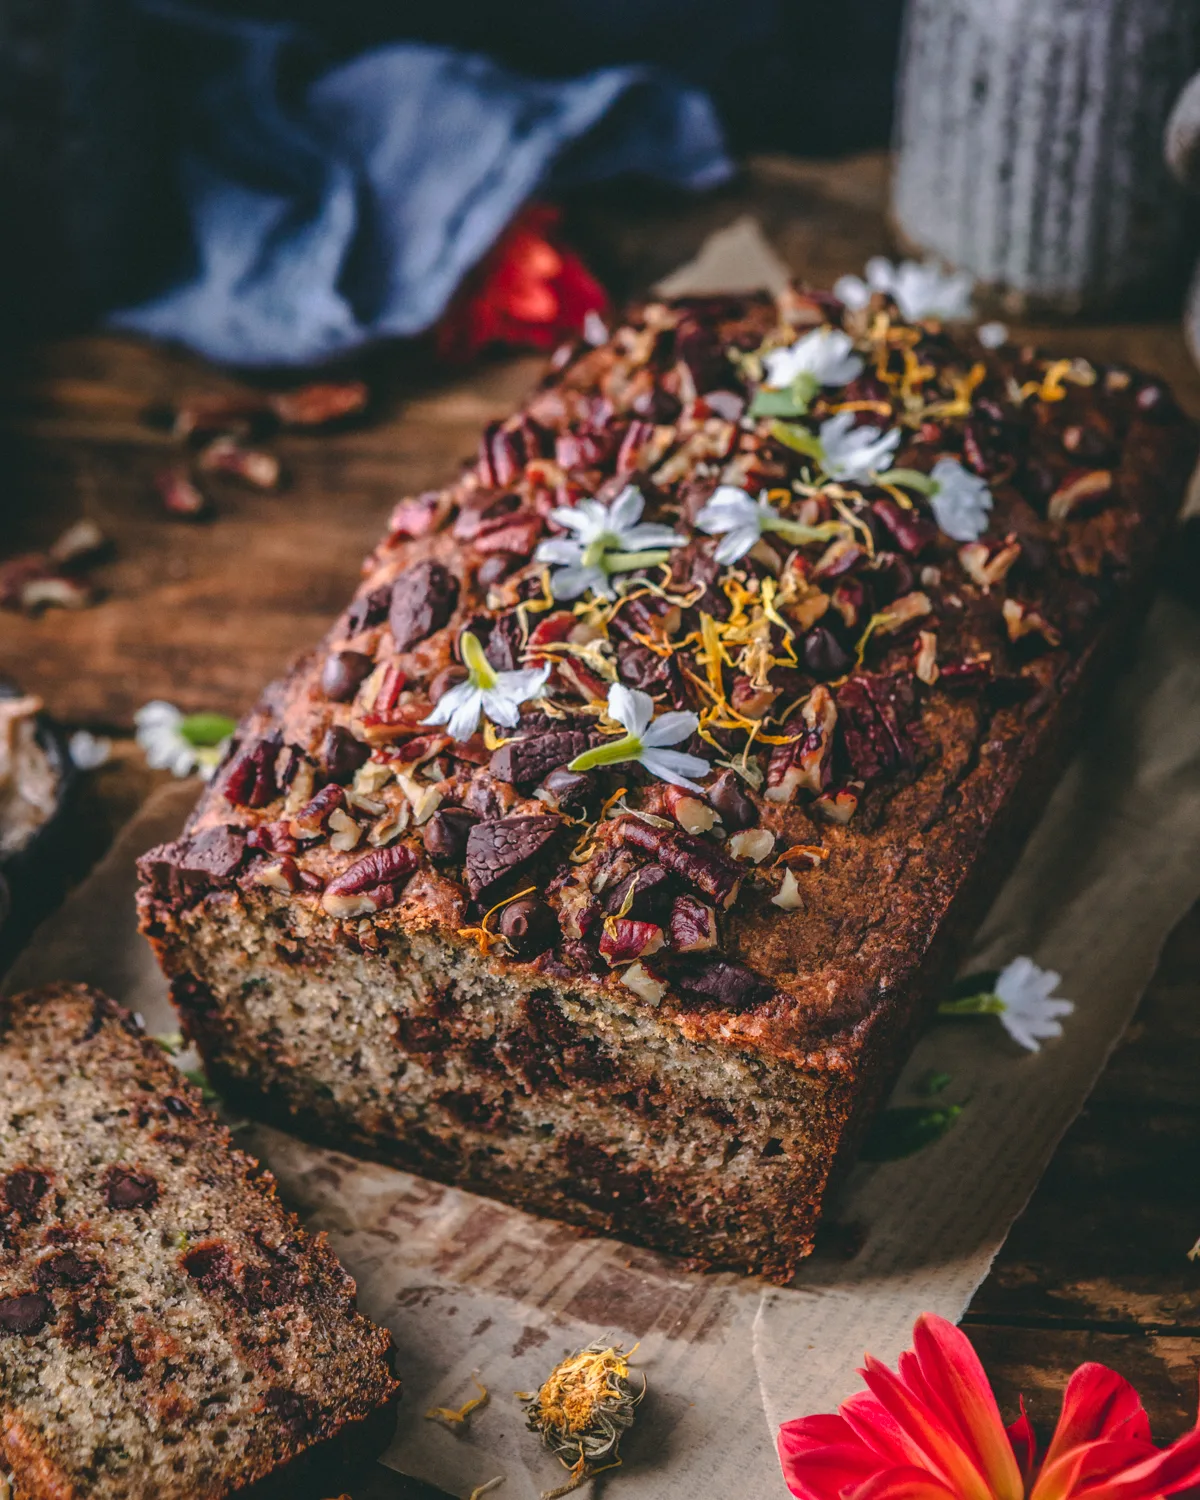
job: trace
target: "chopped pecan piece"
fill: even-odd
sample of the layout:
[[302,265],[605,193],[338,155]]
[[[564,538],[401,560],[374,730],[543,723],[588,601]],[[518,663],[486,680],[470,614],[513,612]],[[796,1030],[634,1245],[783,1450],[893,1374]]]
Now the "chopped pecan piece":
[[978,586],[986,590],[1003,582],[1012,567],[1021,555],[1021,543],[1011,535],[1000,548],[994,551],[985,541],[967,543],[959,548],[958,556],[963,569]]
[[471,897],[477,901],[510,875],[522,870],[545,853],[564,827],[563,820],[555,815],[528,815],[477,823],[469,832],[466,853],[466,878]]
[[418,865],[418,857],[408,845],[394,845],[390,847],[376,849],[359,859],[326,885],[322,899],[322,907],[332,916],[342,918],[368,914],[396,904],[404,885]]
[[823,684],[818,684],[802,705],[800,722],[803,732],[793,743],[777,746],[772,753],[768,768],[766,800],[788,804],[801,788],[815,795],[823,789],[831,777],[834,732],[838,717],[837,707],[833,696]]
[[221,793],[231,804],[255,808],[265,807],[279,795],[275,772],[275,764],[282,746],[282,737],[277,733],[242,748],[231,759],[221,784]]
[[403,499],[395,506],[389,519],[389,542],[397,542],[403,539],[414,539],[440,530],[445,524],[453,507],[453,500],[450,492],[430,491],[415,497]]
[[155,476],[154,483],[164,509],[170,514],[191,520],[202,519],[211,512],[211,503],[190,477],[184,468],[177,467],[160,471]]
[[246,448],[232,436],[224,435],[218,437],[203,450],[197,462],[201,471],[224,473],[260,490],[272,490],[280,486],[281,466],[278,458],[268,452]]
[[345,806],[344,794],[340,785],[330,784],[324,787],[298,811],[288,824],[288,830],[294,839],[306,840],[320,837],[326,830],[332,811]]
[[937,681],[939,673],[937,661],[937,646],[938,640],[936,632],[923,630],[919,633],[914,653],[914,669],[916,677],[925,684],[931,686]]
[[361,382],[315,383],[290,391],[271,394],[266,398],[270,408],[284,425],[296,427],[320,426],[358,414],[366,407],[369,394],[367,386]]
[[604,908],[609,915],[630,917],[636,920],[660,920],[671,898],[672,878],[660,864],[649,864],[640,867],[604,893]]
[[892,500],[879,500],[872,502],[871,509],[892,536],[899,547],[910,556],[916,556],[936,539],[938,532],[934,524],[915,510],[905,510]]
[[1112,493],[1115,482],[1113,472],[1105,469],[1073,471],[1049,498],[1047,514],[1051,523],[1062,523],[1090,509],[1098,508]]
[[665,941],[663,930],[658,924],[627,918],[613,918],[606,923],[599,942],[599,951],[610,965],[627,962],[649,956],[663,948]]
[[1002,604],[1002,614],[1009,640],[1014,643],[1027,637],[1040,635],[1049,647],[1056,647],[1061,644],[1061,633],[1037,611],[1009,597]]
[[888,676],[864,674],[852,678],[839,689],[837,696],[838,721],[847,755],[855,776],[865,781],[892,774],[902,768],[916,765],[919,752],[910,732],[916,713],[915,695],[911,673],[903,672]]
[[932,605],[927,595],[920,591],[915,591],[895,600],[876,617],[875,631],[876,635],[889,635],[899,633],[917,620],[929,615],[932,611]]
[[687,953],[706,951],[715,948],[717,943],[717,929],[715,913],[712,907],[689,895],[684,895],[676,898],[672,905],[668,927],[669,946],[676,952]]
[[433,561],[424,561],[405,571],[393,582],[389,612],[389,620],[396,651],[403,653],[449,623],[458,599],[458,583],[446,567]]
[[667,809],[687,834],[695,835],[710,831],[715,823],[714,807],[683,788],[668,784],[663,792]]
[[688,835],[667,833],[637,819],[625,818],[618,824],[618,835],[624,843],[640,848],[652,855],[665,870],[687,882],[714,900],[724,909],[730,908],[736,900],[741,882],[741,871],[712,846]]

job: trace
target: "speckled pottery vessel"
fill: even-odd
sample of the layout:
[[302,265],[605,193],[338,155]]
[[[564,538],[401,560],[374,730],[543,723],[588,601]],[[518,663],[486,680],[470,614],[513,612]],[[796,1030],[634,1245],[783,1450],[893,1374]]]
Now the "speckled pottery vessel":
[[910,0],[903,55],[893,210],[897,230],[911,248],[968,271],[1008,312],[1094,313],[1148,306],[1174,293],[1182,279],[1185,199],[1162,162],[1162,135],[1171,107],[1197,61],[1200,9],[1193,0]]

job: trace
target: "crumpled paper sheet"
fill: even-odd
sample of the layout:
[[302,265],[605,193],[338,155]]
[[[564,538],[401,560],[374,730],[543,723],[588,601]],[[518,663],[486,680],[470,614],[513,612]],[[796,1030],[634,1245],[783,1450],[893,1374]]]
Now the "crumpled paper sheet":
[[[913,1102],[911,1082],[931,1068],[953,1075],[945,1098],[970,1101],[946,1137],[907,1160],[855,1169],[831,1212],[862,1232],[863,1246],[849,1261],[813,1257],[787,1289],[732,1275],[692,1274],[651,1253],[576,1232],[454,1189],[313,1147],[266,1127],[241,1131],[243,1143],[269,1163],[309,1226],[324,1229],[359,1284],[361,1306],[394,1332],[405,1389],[397,1435],[385,1461],[461,1495],[495,1475],[506,1475],[503,1498],[530,1500],[564,1476],[524,1427],[515,1391],[533,1389],[563,1352],[598,1337],[633,1344],[651,1391],[625,1449],[626,1465],[606,1482],[628,1500],[696,1500],[697,1495],[782,1495],[773,1446],[775,1428],[786,1417],[827,1409],[857,1387],[855,1369],[865,1349],[894,1360],[922,1309],[959,1318],[1125,1027],[1151,974],[1166,935],[1200,894],[1200,616],[1164,598],[1153,609],[1135,659],[1064,779],[978,938],[970,967],[995,967],[1022,952],[1063,973],[1062,993],[1077,1001],[1062,1038],[1033,1056],[1017,1050],[994,1019],[941,1022],[918,1045],[896,1097]],[[194,784],[168,788],[146,806],[101,866],[39,933],[7,979],[10,990],[61,977],[97,983],[142,1013],[151,1031],[175,1030],[161,978],[133,923],[135,853],[176,832],[194,797]],[[423,1418],[429,1405],[458,1406],[474,1394],[473,1369],[493,1394],[457,1434]]]
[[[1131,1017],[1169,932],[1200,894],[1200,616],[1165,598],[1156,604],[1136,652],[978,935],[969,968],[996,968],[1022,952],[1063,974],[1062,993],[1077,1002],[1063,1037],[1033,1056],[1019,1051],[994,1019],[939,1023],[921,1040],[897,1090],[898,1102],[916,1102],[911,1083],[932,1069],[953,1075],[945,1100],[968,1103],[944,1138],[905,1161],[854,1168],[829,1216],[863,1238],[852,1259],[811,1258],[787,1289],[728,1274],[693,1274],[649,1252],[594,1238],[463,1192],[307,1145],[271,1128],[247,1127],[239,1136],[278,1176],[284,1195],[312,1228],[324,1229],[359,1285],[361,1307],[394,1332],[405,1390],[397,1433],[384,1461],[460,1495],[501,1474],[503,1500],[530,1500],[566,1476],[525,1427],[515,1391],[534,1389],[562,1354],[597,1337],[633,1345],[650,1392],[626,1444],[624,1467],[595,1482],[628,1500],[697,1500],[697,1496],[784,1494],[773,1447],[776,1428],[787,1417],[828,1410],[857,1387],[856,1367],[865,1349],[894,1361],[921,1310],[959,1319]],[[148,804],[101,865],[42,929],[7,979],[10,990],[64,977],[96,983],[143,1014],[151,1032],[175,1031],[163,981],[133,925],[134,857],[177,831],[195,796],[194,784],[168,788]],[[739,222],[711,240],[674,293],[746,286],[744,266],[757,230]],[[474,1395],[473,1370],[491,1390],[491,1400],[454,1433],[423,1417],[430,1405],[458,1406]],[[770,267],[754,262],[754,277],[768,281]]]

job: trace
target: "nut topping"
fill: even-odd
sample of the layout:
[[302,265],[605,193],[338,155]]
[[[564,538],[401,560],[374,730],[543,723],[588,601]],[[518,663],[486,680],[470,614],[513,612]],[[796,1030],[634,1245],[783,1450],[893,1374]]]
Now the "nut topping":
[[715,913],[712,907],[689,895],[683,895],[676,898],[672,905],[668,927],[669,946],[677,953],[687,953],[707,951],[717,947],[717,929]]
[[1114,488],[1114,475],[1110,470],[1075,471],[1050,496],[1047,512],[1049,520],[1053,523],[1062,523],[1088,510],[1098,508],[1111,494]]
[[741,872],[713,847],[687,835],[671,835],[631,817],[619,823],[618,833],[623,842],[642,849],[653,856],[663,868],[694,886],[724,909],[730,908],[736,899],[741,881]]
[[610,965],[631,961],[653,954],[664,947],[665,937],[662,928],[655,924],[628,918],[613,918],[606,923],[599,942],[599,951]]
[[418,858],[408,845],[396,845],[391,847],[377,849],[365,855],[328,883],[324,891],[321,904],[331,916],[341,918],[368,914],[395,905],[405,884],[417,866]]

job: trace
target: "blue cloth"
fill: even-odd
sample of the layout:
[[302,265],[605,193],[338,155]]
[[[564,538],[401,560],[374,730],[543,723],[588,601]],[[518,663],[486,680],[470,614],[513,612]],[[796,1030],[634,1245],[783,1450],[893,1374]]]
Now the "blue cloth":
[[150,300],[112,315],[115,326],[186,344],[214,360],[247,366],[317,362],[381,337],[418,335],[437,320],[460,282],[530,196],[635,171],[695,190],[717,184],[732,171],[718,121],[707,95],[652,67],[607,67],[570,80],[522,77],[485,57],[436,46],[406,43],[383,46],[321,71],[306,58],[302,39],[291,26],[222,18],[156,2],[152,14],[193,34],[207,61],[185,88],[181,103],[182,190],[192,237],[193,265],[177,284]]

